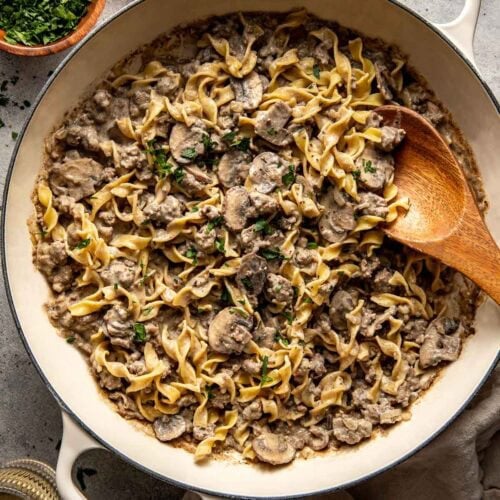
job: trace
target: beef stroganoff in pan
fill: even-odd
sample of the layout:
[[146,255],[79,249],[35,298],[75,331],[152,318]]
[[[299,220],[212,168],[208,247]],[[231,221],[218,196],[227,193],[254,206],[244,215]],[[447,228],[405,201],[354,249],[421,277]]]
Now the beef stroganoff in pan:
[[245,459],[279,465],[317,451],[355,445],[373,436],[376,430],[411,417],[410,405],[429,387],[443,365],[458,358],[464,338],[471,332],[479,292],[466,278],[436,261],[385,238],[379,226],[403,216],[412,201],[397,197],[392,152],[404,138],[404,131],[382,121],[375,108],[389,102],[413,108],[433,123],[449,143],[465,172],[481,208],[485,208],[484,194],[468,148],[450,118],[396,48],[311,16],[302,10],[284,14],[235,14],[178,28],[117,65],[47,141],[47,156],[34,193],[35,215],[30,222],[36,267],[45,275],[54,293],[46,308],[55,327],[87,356],[94,377],[121,416],[146,423],[159,440],[187,447],[199,461],[212,454],[236,450]]

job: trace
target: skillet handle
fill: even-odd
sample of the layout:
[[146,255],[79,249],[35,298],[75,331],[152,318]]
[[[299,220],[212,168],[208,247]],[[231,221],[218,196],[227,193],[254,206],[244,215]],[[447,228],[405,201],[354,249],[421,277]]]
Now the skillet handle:
[[435,25],[470,61],[476,67],[473,51],[473,43],[476,26],[479,16],[481,0],[465,0],[464,6],[459,16],[454,20],[448,23],[440,24]]
[[72,479],[72,470],[74,463],[80,454],[87,450],[95,448],[102,448],[102,446],[93,439],[86,433],[62,410],[63,432],[61,445],[56,468],[56,481],[59,493],[63,500],[85,500],[85,497],[76,486]]

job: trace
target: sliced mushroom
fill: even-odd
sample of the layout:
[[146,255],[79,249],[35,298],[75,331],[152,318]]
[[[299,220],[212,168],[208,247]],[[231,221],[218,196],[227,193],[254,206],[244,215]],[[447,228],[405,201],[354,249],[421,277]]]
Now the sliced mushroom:
[[250,164],[250,158],[247,153],[237,150],[231,150],[223,155],[218,165],[217,175],[222,185],[228,188],[243,184],[248,175]]
[[164,415],[156,419],[153,424],[153,429],[158,440],[165,442],[170,441],[179,437],[186,431],[186,422],[182,416],[178,415]]
[[223,205],[223,214],[226,226],[233,231],[239,232],[246,227],[248,219],[251,215],[253,207],[248,193],[246,189],[242,187],[232,187],[227,191]]
[[277,213],[279,209],[279,204],[277,200],[272,196],[261,193],[257,191],[251,191],[249,194],[256,216],[263,215],[269,215]]
[[252,443],[252,447],[257,456],[262,461],[274,465],[280,465],[288,463],[294,459],[296,452],[295,448],[288,441],[285,436],[266,432],[253,439]]
[[256,134],[272,144],[279,146],[284,146],[288,144],[292,141],[292,135],[285,127],[291,116],[291,108],[284,101],[279,101],[271,105],[266,111],[259,111],[256,116],[255,129]]
[[346,237],[347,233],[356,227],[356,221],[354,215],[354,204],[346,200],[343,194],[335,187],[327,191],[320,201],[325,210],[318,223],[319,230],[323,238],[330,243],[336,243],[341,241]]
[[328,431],[324,428],[319,426],[313,426],[309,427],[310,434],[307,443],[313,450],[318,451],[323,449],[327,447],[329,440],[329,435]]
[[358,298],[358,292],[355,290],[338,290],[333,296],[330,305],[329,312],[329,316],[333,327],[338,330],[345,330],[347,327],[346,314],[350,312],[356,305]]
[[388,213],[388,208],[386,199],[371,192],[360,192],[360,203],[356,207],[356,211],[363,215],[370,215],[380,217],[385,219]]
[[424,341],[420,350],[420,358],[419,363],[422,368],[427,368],[437,365],[443,361],[454,361],[459,357],[461,346],[460,330],[453,335],[449,335],[461,327],[459,322],[448,318],[439,318],[431,323],[425,332]]
[[264,152],[255,157],[250,167],[249,173],[249,177],[258,192],[266,194],[270,193],[278,186],[283,186],[283,177],[287,172],[287,168],[282,159],[277,154],[270,152]]
[[233,307],[228,307],[219,312],[214,318],[209,327],[208,334],[208,339],[211,349],[217,352],[225,354],[240,354],[252,337],[251,332],[253,321],[243,310]]
[[244,78],[242,79],[231,79],[231,86],[235,95],[235,100],[241,103],[244,110],[253,110],[257,108],[262,100],[263,92],[263,86],[261,78],[257,72],[253,71]]
[[389,87],[388,78],[388,72],[387,67],[383,64],[377,61],[374,65],[375,67],[376,78],[377,86],[385,100],[389,100],[389,101],[393,99],[393,95]]
[[268,267],[266,260],[254,253],[251,253],[244,256],[241,260],[240,267],[236,276],[236,281],[240,289],[250,296],[258,296],[263,290],[267,275]]
[[380,191],[386,185],[394,170],[394,161],[391,155],[378,151],[373,146],[367,146],[360,157],[356,161],[356,166],[359,172],[359,181],[367,190]]
[[91,158],[77,158],[79,159],[67,160],[62,163],[56,163],[51,167],[49,175],[49,181],[52,192],[57,196],[68,196],[74,199],[74,201],[78,201],[83,198],[92,195],[96,190],[96,185],[100,182],[103,172],[103,166]]
[[178,163],[185,164],[191,163],[196,157],[202,155],[204,152],[203,136],[207,134],[201,127],[194,125],[189,129],[184,123],[176,123],[172,129],[169,140],[169,145],[171,153],[174,158]]

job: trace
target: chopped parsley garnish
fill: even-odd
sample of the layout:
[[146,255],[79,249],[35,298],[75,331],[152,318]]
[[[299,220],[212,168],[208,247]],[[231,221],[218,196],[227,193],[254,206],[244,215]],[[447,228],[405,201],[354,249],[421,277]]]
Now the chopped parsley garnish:
[[205,151],[205,153],[208,153],[212,151],[214,147],[214,144],[211,138],[208,134],[204,134],[202,138],[202,143],[204,147]]
[[313,67],[313,74],[316,79],[319,79],[320,77],[320,69],[319,65],[315,64]]
[[198,264],[198,260],[197,256],[198,250],[193,246],[192,246],[186,251],[185,256],[190,259],[191,259],[194,265]]
[[66,342],[70,344],[75,343],[73,342],[77,339],[73,336],[71,336],[66,338]]
[[228,289],[225,287],[224,287],[221,294],[220,299],[221,304],[223,305],[227,305],[232,304],[232,301],[231,296]]
[[254,231],[256,232],[260,232],[263,234],[267,235],[271,235],[274,231],[273,229],[265,219],[260,219],[255,222],[254,227]]
[[217,216],[207,224],[206,233],[210,233],[214,228],[219,226],[222,224],[223,220],[223,216]]
[[367,161],[363,159],[362,161],[364,168],[365,173],[372,173],[376,172],[376,169],[372,164],[371,160],[367,160]]
[[295,169],[293,165],[289,165],[288,169],[288,173],[282,176],[282,180],[286,187],[289,187],[294,183],[295,179]]
[[117,290],[119,286],[119,283],[115,282],[113,286],[114,290]]
[[280,261],[285,259],[285,257],[278,248],[268,248],[266,249],[261,249],[260,254],[267,260],[280,260]]
[[277,133],[276,129],[275,129],[272,127],[271,127],[267,129],[267,134],[271,136],[275,136]]
[[229,312],[231,313],[229,314],[237,314],[243,317],[244,318],[248,318],[248,314],[243,310],[240,308],[231,308]]
[[293,322],[293,316],[290,312],[286,311],[281,313],[284,318],[285,316],[285,318],[290,326]]
[[289,342],[290,343],[288,339],[282,336],[277,332],[276,333],[274,338],[275,342],[276,342],[280,343],[286,347],[289,346]]
[[21,44],[26,46],[45,45],[58,40],[74,30],[81,19],[85,14],[91,0],[39,0],[35,1],[17,0],[11,0],[0,3],[0,28],[6,32],[5,41],[11,44]]
[[11,134],[12,139],[15,140],[17,139],[19,134],[17,132],[13,131]]
[[85,248],[90,244],[91,240],[91,238],[87,238],[79,242],[75,247],[75,249],[81,249]]
[[147,307],[147,308],[143,310],[143,314],[145,315],[149,315],[152,312],[153,308],[154,307],[151,306]]
[[249,277],[245,277],[241,279],[241,281],[245,287],[245,288],[249,290],[253,290],[253,285]]
[[359,180],[360,178],[361,173],[359,169],[357,169],[352,171],[352,175],[355,180]]
[[175,181],[176,182],[179,184],[181,184],[184,178],[185,174],[184,170],[180,167],[177,167],[173,172],[172,174]]
[[199,211],[199,207],[196,205],[192,207],[190,211],[192,213],[198,212]]
[[206,386],[205,390],[207,398],[209,400],[214,398],[215,396],[213,392],[213,390],[216,386],[215,383],[214,385]]
[[134,337],[134,341],[139,342],[145,342],[146,338],[146,334],[145,325],[142,323],[134,323],[133,329],[135,334]]
[[273,381],[272,377],[267,376],[268,372],[268,364],[269,360],[268,356],[263,356],[261,359],[262,363],[261,368],[261,374],[260,372],[261,378],[260,383],[261,387],[264,383],[271,382]]
[[160,178],[163,178],[167,176],[171,173],[173,169],[173,165],[168,162],[166,152],[162,148],[158,148],[154,140],[148,142],[149,147],[146,151],[152,156],[153,162],[156,167],[157,172]]
[[215,242],[215,246],[218,252],[219,251],[221,253],[225,253],[225,245],[224,240],[217,238]]
[[318,248],[318,243],[314,241],[310,241],[312,242],[308,242],[306,246],[309,249],[314,249]]
[[181,153],[181,157],[186,158],[184,159],[194,160],[198,155],[194,147],[189,147],[184,149],[183,149]]
[[244,152],[248,151],[248,150],[250,146],[250,138],[246,137],[237,140],[231,144],[231,148]]
[[234,141],[236,137],[236,131],[231,131],[222,136],[222,140],[227,143],[232,144]]
[[303,302],[306,303],[311,303],[313,302],[311,298],[307,296],[303,298]]

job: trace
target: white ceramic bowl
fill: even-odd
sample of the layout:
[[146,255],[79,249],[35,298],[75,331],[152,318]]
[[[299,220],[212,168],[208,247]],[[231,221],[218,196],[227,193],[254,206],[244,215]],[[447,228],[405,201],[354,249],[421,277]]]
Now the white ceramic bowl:
[[[177,25],[210,15],[242,10],[284,10],[305,5],[314,14],[398,45],[410,57],[410,61],[427,80],[438,97],[451,112],[473,148],[491,201],[487,222],[494,236],[500,237],[500,158],[498,154],[499,120],[498,105],[469,62],[433,27],[405,9],[388,0],[272,0],[221,0],[214,2],[199,0],[145,0],[124,10],[73,51],[56,72],[37,100],[30,119],[20,136],[7,180],[3,216],[4,269],[13,312],[26,346],[42,376],[61,406],[72,418],[64,417],[65,430],[58,469],[59,487],[64,498],[76,498],[79,493],[69,479],[73,460],[82,450],[102,444],[144,470],[184,487],[218,495],[265,497],[290,497],[308,495],[346,486],[376,474],[401,461],[426,444],[460,412],[484,381],[495,364],[499,353],[500,309],[490,301],[481,307],[477,316],[477,333],[466,342],[459,360],[449,366],[420,402],[414,406],[412,419],[394,427],[386,435],[375,438],[357,448],[308,460],[297,460],[289,466],[272,470],[259,466],[214,460],[202,465],[195,464],[191,454],[164,444],[138,430],[112,410],[99,394],[83,357],[57,335],[48,320],[43,307],[48,295],[48,288],[41,274],[35,271],[31,258],[31,247],[26,221],[33,211],[30,197],[42,160],[44,139],[62,119],[64,113],[76,105],[79,98],[117,61],[138,47]],[[471,58],[473,30],[480,0],[468,0],[463,14],[458,21],[443,28]],[[80,429],[85,429],[94,439]]]

